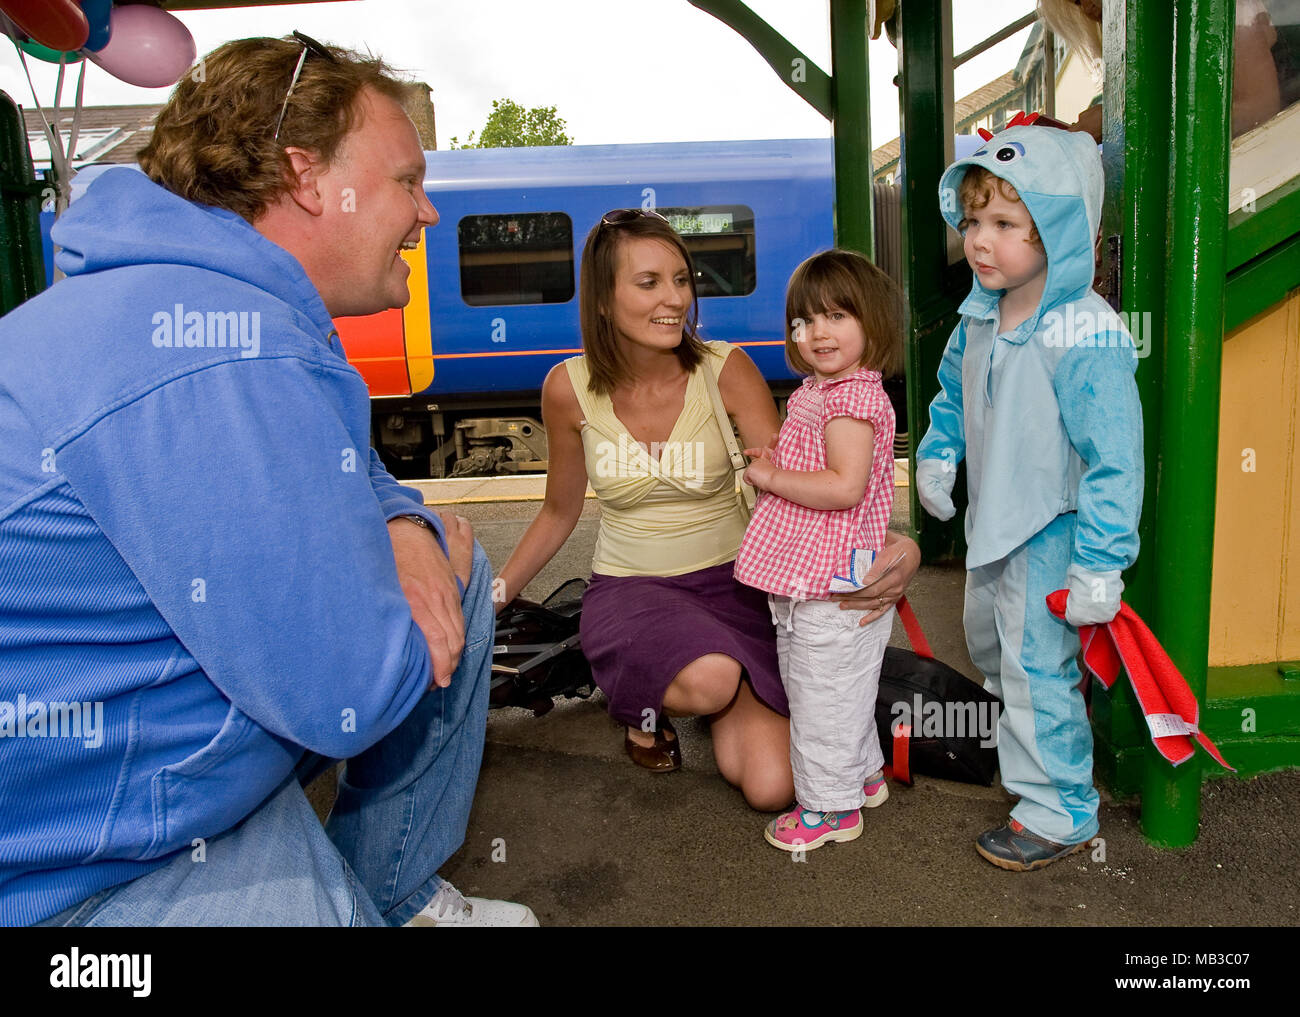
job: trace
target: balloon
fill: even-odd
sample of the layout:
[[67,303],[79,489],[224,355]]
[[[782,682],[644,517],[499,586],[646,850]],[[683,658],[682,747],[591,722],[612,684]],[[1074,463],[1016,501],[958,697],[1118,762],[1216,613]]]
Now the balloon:
[[100,51],[110,40],[110,18],[113,0],[79,0],[80,5],[89,23],[89,36],[82,49],[92,51]]
[[0,0],[0,9],[34,41],[57,51],[74,51],[85,45],[89,34],[89,24],[85,14],[74,0]]
[[14,22],[0,11],[0,35],[8,35],[15,43],[24,41],[28,41],[29,37]]
[[176,83],[193,64],[197,54],[195,42],[185,25],[168,12],[145,4],[112,8],[109,22],[111,35],[107,44],[100,51],[87,53],[90,59],[109,73],[128,83],[143,87],[165,87]]
[[55,64],[62,62],[66,64],[74,64],[83,60],[83,55],[75,51],[58,51],[29,40],[20,42],[16,42],[17,46],[27,54],[40,60]]

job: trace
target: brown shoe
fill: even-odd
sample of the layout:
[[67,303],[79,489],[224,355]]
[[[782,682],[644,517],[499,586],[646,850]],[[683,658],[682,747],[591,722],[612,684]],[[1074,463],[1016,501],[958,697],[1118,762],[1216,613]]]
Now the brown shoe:
[[[636,764],[655,773],[667,773],[680,769],[682,765],[682,756],[676,732],[669,720],[664,716],[655,734],[654,744],[650,746],[639,745],[631,738],[629,729],[625,728],[625,751]],[[665,733],[671,734],[671,739],[665,738]]]

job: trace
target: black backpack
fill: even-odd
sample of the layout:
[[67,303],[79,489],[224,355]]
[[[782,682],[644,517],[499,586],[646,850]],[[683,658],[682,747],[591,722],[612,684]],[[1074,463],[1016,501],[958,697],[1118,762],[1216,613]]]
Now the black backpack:
[[574,579],[562,585],[540,604],[517,597],[497,617],[492,659],[490,704],[494,707],[515,706],[533,710],[535,716],[542,716],[553,707],[553,697],[587,698],[596,690],[588,663],[581,649],[579,630],[582,597],[587,585],[586,580]]
[[905,596],[896,605],[914,650],[889,647],[885,650],[876,705],[877,727],[884,755],[898,781],[910,785],[914,773],[962,782],[991,785],[997,768],[996,733],[1001,701],[971,680],[935,658]]

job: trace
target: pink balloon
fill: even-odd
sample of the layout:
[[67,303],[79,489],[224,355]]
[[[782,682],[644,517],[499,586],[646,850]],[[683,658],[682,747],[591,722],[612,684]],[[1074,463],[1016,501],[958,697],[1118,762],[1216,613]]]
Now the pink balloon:
[[170,13],[148,5],[114,6],[110,16],[110,39],[101,50],[87,54],[92,61],[121,80],[142,87],[165,87],[176,83],[195,62],[197,51],[193,37],[185,25]]

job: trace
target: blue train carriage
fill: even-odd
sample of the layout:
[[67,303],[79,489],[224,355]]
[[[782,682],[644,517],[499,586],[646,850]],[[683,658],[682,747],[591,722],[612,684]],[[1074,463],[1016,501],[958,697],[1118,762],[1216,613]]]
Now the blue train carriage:
[[410,255],[412,299],[406,310],[338,321],[347,354],[366,379],[374,399],[374,445],[399,477],[544,471],[548,454],[538,405],[541,382],[555,363],[581,352],[577,287],[581,251],[588,231],[608,210],[624,207],[656,208],[682,233],[695,262],[702,336],[743,345],[780,396],[796,384],[783,359],[784,288],[794,268],[807,256],[833,245],[830,139],[428,151],[425,188],[441,219]]

